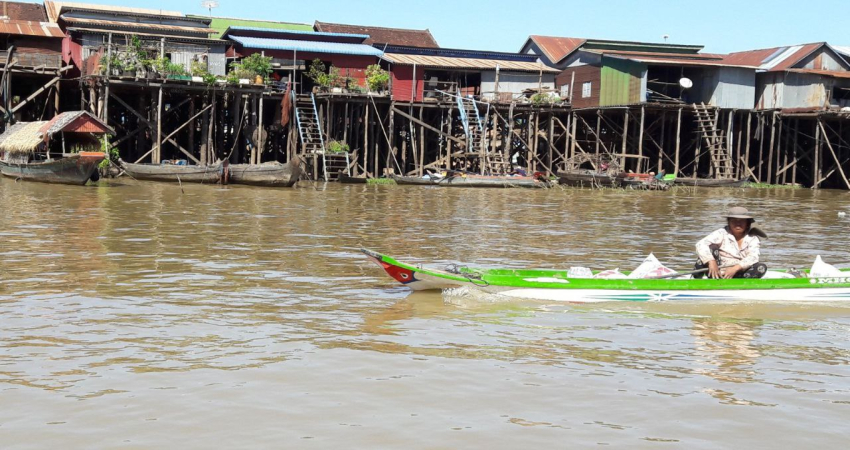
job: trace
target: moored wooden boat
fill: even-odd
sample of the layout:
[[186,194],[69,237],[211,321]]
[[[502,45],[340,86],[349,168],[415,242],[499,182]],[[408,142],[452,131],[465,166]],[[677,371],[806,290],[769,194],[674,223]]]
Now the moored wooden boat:
[[675,185],[703,187],[742,187],[747,183],[748,179],[717,179],[695,178],[677,178],[673,181]]
[[295,158],[285,164],[277,162],[268,162],[254,165],[248,164],[234,164],[227,167],[228,175],[227,182],[233,184],[239,184],[270,187],[291,187],[297,182],[303,171],[299,159]]
[[621,175],[617,175],[591,170],[573,170],[558,172],[559,184],[567,186],[596,188],[603,187],[618,187],[622,186],[623,178]]
[[59,114],[49,121],[21,122],[10,125],[0,136],[0,173],[5,176],[23,180],[51,183],[82,185],[91,179],[96,179],[98,165],[108,156],[101,149],[103,145],[99,138],[105,135],[115,133],[104,122],[86,111],[71,111]]
[[83,185],[90,180],[97,170],[99,163],[105,159],[106,154],[101,152],[82,152],[61,158],[41,161],[34,161],[23,163],[19,163],[0,161],[0,172],[5,176],[23,180],[51,183],[79,185]]
[[544,188],[551,187],[551,183],[546,180],[535,177],[523,176],[492,176],[468,174],[450,174],[444,177],[431,175],[432,176],[419,177],[392,175],[390,177],[400,185],[426,185],[446,187],[505,188]]
[[671,187],[670,183],[657,179],[651,174],[641,174],[629,173],[624,175],[623,182],[623,187],[627,189],[640,190],[667,190]]
[[205,183],[214,184],[219,182],[222,172],[222,164],[206,165],[145,164],[138,164],[119,161],[121,165],[128,175],[135,179],[140,180],[172,182],[191,183]]
[[338,179],[339,182],[343,184],[367,184],[368,178],[364,177],[357,177],[348,175],[345,173],[340,173]]
[[733,300],[756,301],[824,302],[850,300],[850,269],[842,269],[844,276],[827,278],[713,279],[646,279],[570,278],[567,271],[557,270],[477,269],[466,268],[439,270],[403,263],[379,253],[364,249],[364,253],[385,270],[391,277],[414,290],[438,290],[467,287],[515,298],[576,302],[645,301],[701,301],[716,302]]

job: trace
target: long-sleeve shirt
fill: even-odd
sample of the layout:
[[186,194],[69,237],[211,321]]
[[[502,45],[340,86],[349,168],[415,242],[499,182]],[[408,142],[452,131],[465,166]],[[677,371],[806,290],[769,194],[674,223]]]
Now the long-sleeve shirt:
[[720,263],[720,267],[738,265],[745,271],[755,264],[759,262],[760,250],[760,240],[758,236],[747,234],[743,239],[739,248],[736,238],[724,227],[713,232],[701,240],[696,245],[696,249],[699,259],[705,264],[714,259],[710,246],[713,244],[719,245]]

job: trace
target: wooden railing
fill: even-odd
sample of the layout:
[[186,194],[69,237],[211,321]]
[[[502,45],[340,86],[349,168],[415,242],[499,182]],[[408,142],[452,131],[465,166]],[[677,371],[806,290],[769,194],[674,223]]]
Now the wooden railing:
[[458,84],[454,82],[424,80],[424,85],[423,94],[425,98],[431,98],[441,100],[450,99],[446,98],[444,93],[455,93],[458,88]]

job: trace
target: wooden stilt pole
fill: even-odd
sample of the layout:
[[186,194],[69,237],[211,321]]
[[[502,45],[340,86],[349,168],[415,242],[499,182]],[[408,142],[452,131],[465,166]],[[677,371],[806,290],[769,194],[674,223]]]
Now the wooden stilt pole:
[[157,113],[157,138],[155,151],[153,153],[154,157],[152,162],[155,164],[160,164],[162,155],[161,151],[162,141],[162,123],[163,117],[162,113],[163,101],[163,89],[161,85],[158,90]]
[[676,137],[675,146],[674,169],[674,174],[679,177],[680,157],[680,152],[681,130],[682,107],[680,107],[677,114]]
[[640,121],[638,133],[638,155],[639,157],[637,161],[637,172],[644,172],[648,167],[646,169],[641,166],[643,162],[643,141],[644,135],[645,113],[645,107],[641,104],[640,117]]
[[816,190],[821,182],[820,156],[821,152],[821,129],[819,125],[819,117],[815,123],[815,146],[813,162],[813,183],[812,188]]
[[264,114],[264,100],[263,95],[261,92],[258,97],[258,125],[257,129],[258,131],[256,160],[255,161],[256,164],[262,164],[262,154],[265,148],[265,139],[266,131],[265,133]]
[[[207,109],[208,103],[207,97],[204,97],[203,102],[204,112],[201,121],[200,154],[200,165],[208,165],[209,147],[209,110]],[[194,125],[190,129],[190,133],[194,135]],[[195,110],[193,106],[191,110]]]
[[663,111],[661,119],[661,126],[659,148],[657,163],[657,170],[659,174],[663,169],[663,158],[665,155],[665,141],[666,133],[667,111]]
[[624,112],[624,117],[622,139],[621,148],[620,167],[626,168],[625,162],[626,164],[625,154],[626,156],[628,148],[627,144],[628,134],[629,115],[629,111],[627,108]]
[[750,171],[749,165],[750,157],[750,146],[752,138],[752,131],[751,127],[752,123],[752,112],[747,112],[746,138],[745,151],[744,162],[746,170],[742,174],[742,175],[749,178],[750,175],[746,173]]
[[424,107],[420,106],[419,111],[419,119],[420,123],[419,128],[419,149],[418,147],[420,166],[419,173],[420,177],[424,175],[425,157],[425,146],[424,129],[422,124],[424,124],[423,116],[424,112]]
[[[195,119],[191,119],[188,128],[188,149],[191,153],[195,153]],[[195,97],[193,94],[189,103],[189,117],[194,117],[196,112]]]
[[824,140],[830,153],[835,161],[839,172],[844,182],[846,187],[850,190],[850,180],[849,182],[842,167],[842,164],[838,156],[834,150],[830,140],[827,132],[820,117],[818,117],[817,122],[818,126],[820,130],[823,134]]
[[792,145],[793,152],[794,164],[791,170],[791,181],[792,185],[796,185],[797,179],[797,158],[798,148],[799,126],[799,119],[794,119],[794,126],[793,147]]
[[[363,145],[364,165],[364,169],[368,175],[370,173],[369,168],[369,112],[370,108],[366,107],[365,109],[363,121]],[[378,177],[377,173],[375,172],[374,178]]]
[[770,136],[768,157],[767,170],[767,183],[771,183],[776,181],[772,179],[773,169],[773,164],[775,148],[775,143],[776,123],[777,111],[772,112],[771,123]]
[[759,143],[757,171],[758,182],[763,182],[762,173],[763,159],[763,155],[764,133],[765,121],[763,113],[759,113],[758,117],[759,125]]
[[[595,146],[595,155],[599,155],[601,134],[601,126],[602,114],[601,110],[596,109],[597,119],[596,123]],[[575,125],[573,130],[575,131]],[[575,133],[573,134],[575,137]]]

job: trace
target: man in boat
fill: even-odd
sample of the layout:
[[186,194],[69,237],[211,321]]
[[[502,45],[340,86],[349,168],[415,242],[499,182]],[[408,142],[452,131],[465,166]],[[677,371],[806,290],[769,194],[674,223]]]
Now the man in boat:
[[759,229],[751,225],[756,221],[746,208],[740,207],[732,207],[726,215],[727,226],[711,233],[696,244],[696,249],[699,259],[694,269],[707,271],[694,274],[694,278],[701,278],[706,272],[710,278],[759,278],[763,277],[767,269],[766,265],[759,262],[760,238],[767,238],[766,234]]

